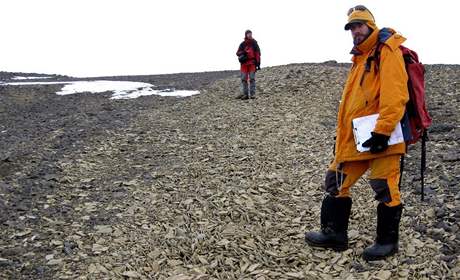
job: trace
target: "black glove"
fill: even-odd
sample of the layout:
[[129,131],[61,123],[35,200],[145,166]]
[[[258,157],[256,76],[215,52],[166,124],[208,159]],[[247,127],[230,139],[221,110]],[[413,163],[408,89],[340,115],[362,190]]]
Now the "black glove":
[[261,70],[260,66],[260,62],[258,62],[257,59],[255,65],[256,63],[256,70]]
[[388,147],[388,141],[391,137],[384,135],[373,132],[372,131],[372,136],[361,145],[366,148],[370,147],[370,152],[374,154],[379,153],[385,151]]

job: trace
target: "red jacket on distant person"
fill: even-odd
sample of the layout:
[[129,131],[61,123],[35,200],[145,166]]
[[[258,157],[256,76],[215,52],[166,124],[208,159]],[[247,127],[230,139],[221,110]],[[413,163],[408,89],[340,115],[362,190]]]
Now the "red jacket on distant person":
[[260,66],[260,58],[261,54],[260,49],[256,40],[252,39],[248,39],[246,38],[239,46],[238,50],[236,54],[238,56],[242,55],[246,52],[247,58],[246,62],[242,63],[241,64],[241,71],[246,73],[248,69],[255,69],[253,70],[254,72],[256,67]]

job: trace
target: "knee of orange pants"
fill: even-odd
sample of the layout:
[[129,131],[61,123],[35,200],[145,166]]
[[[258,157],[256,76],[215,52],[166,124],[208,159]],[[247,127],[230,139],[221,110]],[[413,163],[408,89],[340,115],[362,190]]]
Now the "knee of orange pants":
[[401,197],[399,188],[400,168],[400,155],[391,155],[386,157],[378,158],[374,159],[370,161],[370,183],[376,195],[375,198],[379,201],[390,207],[397,206],[401,204]]
[[376,194],[375,199],[386,204],[387,206],[392,207],[401,204],[400,192],[399,190],[400,164],[400,155],[393,155],[375,159],[360,161],[346,162],[339,165],[334,161],[330,166],[326,174],[325,185],[325,190],[327,193],[336,197],[350,197],[350,189],[356,182],[369,168],[371,169],[370,182],[371,186]]
[[350,197],[350,190],[351,186],[355,184],[358,179],[365,173],[368,168],[369,162],[367,161],[359,161],[347,162],[338,164],[334,161],[330,166],[326,174],[325,185],[325,191],[331,195],[338,197]]

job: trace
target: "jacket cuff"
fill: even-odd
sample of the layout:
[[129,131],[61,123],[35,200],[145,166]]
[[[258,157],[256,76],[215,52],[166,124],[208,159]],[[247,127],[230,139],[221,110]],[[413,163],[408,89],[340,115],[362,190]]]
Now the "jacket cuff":
[[386,129],[383,127],[376,125],[376,126],[373,132],[379,134],[388,136],[392,136],[391,135],[394,129],[390,130]]

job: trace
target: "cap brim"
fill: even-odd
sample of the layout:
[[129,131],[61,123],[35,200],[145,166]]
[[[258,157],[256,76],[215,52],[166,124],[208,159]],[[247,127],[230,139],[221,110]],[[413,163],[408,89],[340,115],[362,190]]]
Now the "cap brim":
[[364,20],[354,19],[356,20],[352,20],[345,25],[344,28],[345,30],[349,30],[351,29],[351,25],[355,23],[360,23],[364,24],[367,22]]

